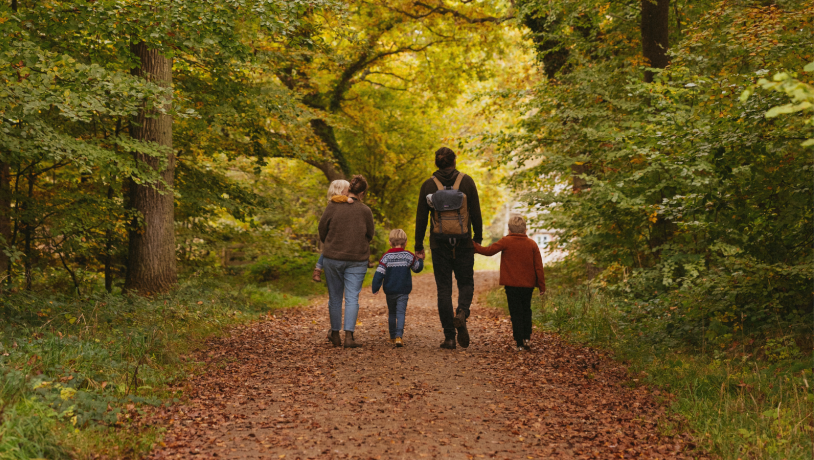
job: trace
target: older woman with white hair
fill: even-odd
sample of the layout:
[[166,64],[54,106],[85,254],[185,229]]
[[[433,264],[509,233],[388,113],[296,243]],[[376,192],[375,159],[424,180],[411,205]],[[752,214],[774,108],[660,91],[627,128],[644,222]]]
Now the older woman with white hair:
[[[354,200],[351,204],[329,202],[319,222],[319,236],[323,244],[324,266],[329,296],[329,313],[331,324],[331,333],[330,340],[334,346],[343,346],[347,348],[356,348],[360,344],[353,339],[359,307],[359,296],[367,269],[370,255],[370,241],[374,238],[375,226],[371,210],[362,201],[368,186],[364,176],[356,175],[351,179],[348,191],[348,197]],[[344,329],[344,344],[339,333]],[[343,295],[345,301],[343,323]]]
[[518,351],[529,350],[532,327],[531,299],[535,287],[538,287],[541,295],[546,291],[545,278],[541,254],[538,245],[526,235],[526,223],[523,217],[515,214],[510,217],[508,225],[509,229],[509,234],[487,248],[475,243],[475,251],[479,254],[490,256],[502,251],[500,266],[500,284],[505,288],[512,325],[514,338]]
[[[337,203],[353,203],[354,199],[348,196],[350,183],[345,180],[333,180],[329,186],[327,193],[327,199],[328,203],[334,202]],[[314,269],[312,280],[316,282],[321,282],[321,272],[323,267],[324,255],[321,253]]]

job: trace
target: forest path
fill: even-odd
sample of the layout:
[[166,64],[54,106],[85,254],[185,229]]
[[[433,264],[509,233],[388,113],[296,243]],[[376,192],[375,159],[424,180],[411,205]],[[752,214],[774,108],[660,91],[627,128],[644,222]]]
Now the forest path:
[[497,285],[496,272],[477,272],[476,298],[468,324],[473,344],[467,349],[445,350],[438,348],[443,336],[437,314],[435,284],[431,274],[414,277],[414,289],[408,305],[403,348],[394,348],[388,341],[385,299],[363,290],[356,336],[364,347],[357,349],[334,348],[324,339],[329,325],[325,298],[308,307],[276,312],[276,316],[234,330],[231,336],[213,339],[201,356],[207,370],[187,383],[186,393],[191,398],[184,404],[154,415],[153,422],[169,426],[163,444],[150,454],[152,458],[250,458],[277,459],[346,458],[402,459],[543,458],[675,458],[684,455],[685,441],[660,435],[656,422],[664,417],[650,390],[625,386],[625,368],[591,349],[571,346],[552,335],[534,332],[531,352],[516,352],[511,346],[511,324],[503,312],[483,306],[480,296]]

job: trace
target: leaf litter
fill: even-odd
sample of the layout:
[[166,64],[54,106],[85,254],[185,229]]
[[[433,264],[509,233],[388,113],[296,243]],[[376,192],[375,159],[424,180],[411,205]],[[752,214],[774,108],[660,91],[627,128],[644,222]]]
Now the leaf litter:
[[356,337],[364,346],[357,349],[333,348],[325,338],[329,325],[326,298],[320,298],[310,306],[279,311],[258,322],[233,329],[229,336],[212,338],[196,358],[204,362],[204,370],[183,384],[185,403],[148,412],[140,423],[167,427],[166,437],[151,453],[150,459],[198,458],[203,459],[267,458],[276,459],[326,459],[341,458],[388,459],[661,458],[699,458],[689,435],[667,435],[663,425],[682,426],[665,412],[670,395],[639,386],[622,365],[594,349],[570,345],[555,335],[534,330],[531,352],[515,352],[507,315],[480,302],[480,295],[497,286],[497,272],[476,272],[476,298],[468,324],[473,343],[468,349],[444,350],[438,347],[443,338],[437,313],[434,277],[430,274],[415,277],[405,322],[404,349],[389,344],[385,298],[362,291]]

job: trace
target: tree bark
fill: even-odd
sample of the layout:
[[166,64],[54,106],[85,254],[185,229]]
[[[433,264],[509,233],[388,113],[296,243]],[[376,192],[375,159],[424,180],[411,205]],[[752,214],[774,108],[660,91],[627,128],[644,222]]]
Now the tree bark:
[[[643,55],[646,60],[649,67],[663,69],[668,65],[669,61],[667,54],[669,46],[669,0],[641,0],[641,29],[642,51]],[[644,78],[645,82],[653,82],[654,73],[651,71],[645,71]]]
[[318,168],[325,174],[329,181],[344,179],[351,174],[350,168],[336,139],[333,127],[329,125],[326,121],[321,119],[312,119],[310,122],[311,127],[316,136],[318,136],[329,149],[335,161],[326,160],[322,161],[308,161],[309,164]]
[[11,185],[10,165],[4,162],[0,162],[0,292],[3,292],[3,278],[10,273],[10,259],[5,252],[11,242]]
[[[168,114],[147,113],[142,109],[130,127],[132,137],[143,142],[153,142],[167,149],[164,167],[160,174],[165,184],[137,184],[130,180],[129,187],[129,202],[131,207],[140,213],[143,219],[143,225],[132,224],[129,234],[128,261],[125,283],[125,290],[134,290],[143,295],[168,291],[177,281],[175,245],[173,184],[175,164],[175,158],[172,149],[172,117]],[[172,61],[143,43],[131,45],[131,52],[140,59],[140,67],[133,70],[133,74],[165,87],[170,87],[172,82]],[[162,166],[160,158],[136,154],[138,160],[157,170]]]
[[29,215],[33,199],[35,183],[37,177],[33,172],[34,165],[28,175],[28,191],[26,200],[23,203],[23,208],[20,214],[20,218],[22,222],[22,232],[24,240],[24,255],[23,260],[24,264],[25,290],[31,290],[33,282],[33,268],[34,256],[32,252],[32,245],[33,235],[35,228],[33,221]]

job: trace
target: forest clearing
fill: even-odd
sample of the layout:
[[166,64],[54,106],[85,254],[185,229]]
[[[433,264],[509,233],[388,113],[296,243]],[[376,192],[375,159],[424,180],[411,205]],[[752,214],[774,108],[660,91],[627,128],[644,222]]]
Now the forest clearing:
[[628,458],[809,459],[814,455],[814,4],[799,0],[291,0],[0,0],[0,459],[275,458]]

